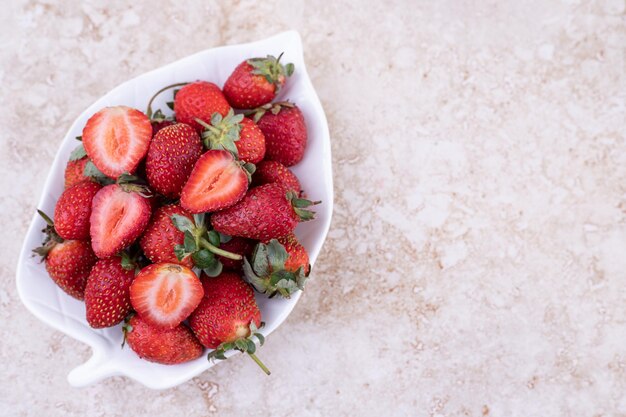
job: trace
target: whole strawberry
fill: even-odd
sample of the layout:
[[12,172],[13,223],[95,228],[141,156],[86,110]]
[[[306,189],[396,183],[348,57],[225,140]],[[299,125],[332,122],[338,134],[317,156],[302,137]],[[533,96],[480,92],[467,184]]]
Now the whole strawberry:
[[205,129],[202,133],[202,137],[205,145],[208,149],[227,150],[242,161],[255,164],[261,161],[265,155],[265,139],[263,134],[257,125],[252,120],[241,115],[235,115],[231,108],[228,114],[223,118],[218,112],[212,116],[210,124],[198,121]]
[[171,120],[153,120],[151,121],[152,131],[152,136],[154,137],[160,130],[164,128],[175,124],[175,122]]
[[231,207],[213,214],[210,219],[214,229],[223,234],[244,237],[264,241],[287,235],[293,232],[299,221],[306,221],[314,218],[314,212],[305,209],[312,204],[317,204],[310,201],[298,198],[293,191],[286,192],[280,184],[272,183],[252,188],[240,202]]
[[90,218],[92,206],[92,200],[101,187],[98,183],[87,181],[82,181],[68,188],[62,193],[55,206],[54,218],[55,228],[58,234],[64,239],[73,239],[84,240],[89,239]]
[[100,189],[92,200],[92,210],[90,218],[90,233],[93,249],[98,258],[107,258],[132,244],[143,232],[149,222],[151,213],[151,206],[148,200],[143,195],[145,188],[131,184],[111,184]]
[[79,159],[68,161],[64,173],[64,181],[66,189],[74,185],[86,180],[90,180],[89,177],[84,176],[85,166],[89,162],[88,158],[85,156]]
[[185,324],[181,324],[173,328],[169,329],[154,326],[146,321],[140,315],[134,315],[124,327],[125,339],[128,344],[135,353],[141,358],[153,362],[168,365],[178,364],[194,360],[202,355],[204,348]]
[[285,84],[286,76],[291,76],[294,70],[294,65],[290,63],[284,66],[280,62],[281,55],[277,58],[269,55],[265,58],[253,58],[240,63],[229,77],[224,85],[224,94],[231,105],[236,108],[243,109],[251,109],[271,102],[276,96],[281,87]]
[[166,205],[158,208],[153,214],[149,224],[140,240],[140,246],[146,257],[155,263],[168,262],[179,263],[190,268],[194,265],[190,256],[179,261],[174,250],[175,246],[184,244],[184,233],[176,228],[172,220],[172,215],[178,215],[183,216],[192,221],[192,215],[179,205]]
[[38,211],[47,223],[47,227],[43,230],[46,236],[42,246],[32,251],[39,255],[44,259],[47,272],[53,281],[65,292],[71,296],[80,300],[84,298],[85,285],[91,269],[97,259],[88,241],[70,240],[65,241],[55,232],[52,220],[42,212]]
[[299,180],[293,172],[279,162],[275,161],[265,160],[256,165],[256,169],[252,177],[252,185],[257,186],[270,183],[277,183],[283,186],[286,191],[292,190],[299,195],[301,194],[301,186]]
[[180,193],[203,149],[200,137],[194,129],[188,125],[181,123],[161,128],[152,140],[147,154],[145,168],[147,181],[153,190],[169,198],[178,198]]
[[298,107],[291,103],[287,102],[269,104],[258,109],[255,114],[254,119],[265,136],[266,148],[266,159],[277,161],[286,166],[291,166],[296,164],[302,160],[307,142],[307,130],[303,114]]
[[197,132],[201,132],[203,128],[196,120],[196,118],[208,123],[215,112],[225,116],[231,108],[219,87],[212,83],[204,81],[198,81],[186,85],[179,90],[176,95],[174,101],[174,108],[177,122],[187,124],[194,128]]
[[261,324],[261,313],[255,300],[253,290],[235,273],[224,272],[216,278],[203,278],[204,297],[189,319],[190,327],[198,339],[205,347],[216,349],[208,356],[220,359],[225,359],[225,352],[232,349],[236,349],[248,353],[268,375],[270,371],[253,355],[257,347],[251,337],[256,336],[261,342],[265,341],[257,330]]
[[135,276],[135,266],[131,263],[123,263],[121,257],[115,256],[110,258],[98,260],[90,272],[87,282],[84,295],[87,321],[92,328],[103,328],[113,326],[123,321],[131,309],[129,288]]
[[304,289],[304,283],[308,276],[310,269],[308,254],[304,248],[298,241],[294,234],[277,239],[273,239],[266,243],[259,243],[252,254],[251,261],[244,260],[243,269],[246,280],[252,284],[257,291],[267,294],[272,297],[277,293],[288,299],[293,292]]

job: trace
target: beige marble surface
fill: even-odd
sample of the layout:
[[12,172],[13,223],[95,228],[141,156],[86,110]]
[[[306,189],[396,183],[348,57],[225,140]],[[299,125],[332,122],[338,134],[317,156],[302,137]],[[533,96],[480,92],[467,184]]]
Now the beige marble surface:
[[[245,416],[626,416],[626,4],[624,0],[332,2],[272,1],[101,2],[8,0],[0,16],[0,172],[2,228],[0,271],[0,416]],[[83,389],[72,389],[65,380],[68,371],[91,355],[88,347],[45,326],[27,312],[17,297],[14,278],[18,250],[57,146],[73,119],[95,99],[125,79],[208,47],[259,39],[291,27],[301,32],[309,71],[328,116],[333,143],[336,196],[332,228],[305,295],[291,317],[268,341],[262,356],[274,372],[268,379],[245,357],[237,357],[176,388],[156,393],[121,377]]]

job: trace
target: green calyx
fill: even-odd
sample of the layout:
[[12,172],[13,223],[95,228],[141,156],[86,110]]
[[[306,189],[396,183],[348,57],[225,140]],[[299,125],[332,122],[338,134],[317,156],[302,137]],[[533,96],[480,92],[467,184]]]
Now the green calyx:
[[133,328],[130,324],[129,322],[130,320],[135,314],[136,313],[132,312],[124,319],[124,324],[122,325],[123,339],[121,344],[121,348],[123,349],[125,345],[128,333],[132,332]]
[[83,172],[83,176],[92,178],[97,182],[104,186],[109,185],[115,183],[115,180],[106,176],[106,175],[99,170],[91,160],[88,160],[84,168]]
[[242,256],[238,254],[232,253],[219,248],[221,241],[221,235],[217,232],[213,230],[208,230],[206,223],[206,215],[203,213],[193,215],[193,222],[188,217],[176,214],[172,215],[171,219],[175,227],[179,230],[184,233],[184,243],[175,246],[174,251],[179,262],[191,255],[194,265],[204,271],[206,275],[213,277],[217,276],[222,272],[223,266],[217,255],[236,260],[241,260]]
[[203,143],[207,149],[227,150],[238,158],[238,151],[235,142],[240,139],[241,125],[244,116],[240,114],[236,115],[231,108],[225,117],[218,113],[213,113],[209,124],[200,119],[196,118],[196,121],[205,128],[202,134]]
[[264,77],[268,83],[275,85],[276,89],[276,93],[278,92],[284,82],[286,76],[290,76],[294,73],[295,66],[291,63],[283,65],[279,62],[283,55],[282,52],[277,58],[271,55],[267,55],[266,58],[253,58],[246,61],[249,65],[253,67],[251,73],[255,75],[259,75]]
[[285,263],[288,259],[289,255],[283,245],[279,243],[276,239],[272,239],[266,244],[260,243],[256,246],[251,258],[253,263],[244,258],[243,270],[245,279],[259,292],[267,294],[270,298],[278,294],[285,298],[290,298],[291,294],[299,290],[303,290],[305,282],[309,275],[305,271],[305,266],[301,266],[294,272],[285,269]]
[[[166,120],[173,120],[170,116],[170,118],[166,117],[159,108],[155,113],[152,109],[152,104],[156,97],[163,92],[173,88],[185,86],[190,83],[184,82],[182,83],[177,83],[166,86],[157,91],[150,99],[147,107],[146,114],[151,121],[160,122]],[[167,102],[168,107],[173,110],[173,102]],[[179,90],[174,90],[174,99],[176,94]]]
[[116,182],[125,192],[134,192],[140,195],[145,198],[150,198],[154,196],[153,192],[150,189],[145,183],[145,181],[139,177],[132,175],[128,173],[122,173],[118,178]]
[[312,201],[305,199],[299,198],[297,193],[291,190],[286,193],[286,197],[290,202],[295,212],[298,216],[301,221],[307,221],[311,220],[315,218],[315,212],[314,212],[306,208],[312,205],[316,205],[321,203],[321,201]]
[[[243,353],[247,353],[264,372],[269,376],[271,372],[268,369],[255,354],[256,350],[256,345],[254,338],[258,339],[260,347],[265,343],[265,337],[259,332],[259,330],[252,319],[249,326],[249,334],[247,337],[243,337],[231,342],[222,343],[214,350],[208,354],[207,359],[212,360],[218,359],[223,360],[227,359],[225,355],[226,352],[232,350],[237,350]],[[260,328],[264,326],[262,322]]]
[[283,102],[269,103],[248,111],[244,113],[247,116],[252,116],[254,122],[257,123],[268,111],[274,115],[277,115],[284,108],[294,108],[295,104],[288,101]]
[[42,231],[45,235],[44,241],[42,242],[42,246],[36,248],[32,250],[35,255],[41,256],[42,262],[55,245],[64,241],[57,233],[54,228],[54,224],[52,219],[42,211],[38,209],[37,212],[44,220],[46,222],[46,226]]

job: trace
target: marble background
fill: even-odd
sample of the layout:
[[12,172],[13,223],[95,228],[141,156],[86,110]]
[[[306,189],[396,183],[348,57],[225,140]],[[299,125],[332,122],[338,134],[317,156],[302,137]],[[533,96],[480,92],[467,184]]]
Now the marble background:
[[[606,0],[323,2],[285,1],[136,1],[130,2],[5,0],[0,18],[0,195],[3,233],[0,242],[0,414],[8,416],[243,416],[626,416],[626,1]],[[295,311],[263,348],[263,358],[274,372],[268,379],[247,358],[237,357],[172,390],[154,392],[121,377],[77,391],[66,383],[67,371],[90,357],[90,348],[45,326],[27,312],[18,299],[14,281],[17,254],[56,149],[73,119],[99,96],[126,79],[208,47],[259,39],[293,27],[302,33],[309,72],[327,113],[333,142],[336,206],[331,230],[307,290]]]

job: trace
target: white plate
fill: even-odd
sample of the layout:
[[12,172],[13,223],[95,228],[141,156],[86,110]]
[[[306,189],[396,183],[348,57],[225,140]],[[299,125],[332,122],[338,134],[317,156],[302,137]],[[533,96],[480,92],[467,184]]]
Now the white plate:
[[[173,83],[199,80],[209,80],[221,86],[237,64],[247,58],[285,52],[281,62],[294,62],[296,70],[277,99],[290,99],[300,107],[307,121],[308,143],[304,159],[293,168],[309,198],[323,201],[315,209],[317,216],[315,220],[298,225],[296,234],[309,253],[311,264],[315,262],[329,229],[333,203],[330,139],[325,115],[306,71],[299,34],[292,30],[261,41],[206,50],[142,75],[120,85],[98,100],[81,114],[68,131],[55,158],[38,206],[45,212],[52,216],[56,201],[63,191],[64,168],[71,151],[77,144],[75,137],[82,134],[83,127],[90,116],[105,106],[126,105],[144,111],[149,99],[159,88]],[[109,376],[124,375],[154,389],[164,389],[183,383],[214,365],[203,356],[191,362],[171,366],[161,365],[142,360],[128,348],[121,349],[122,333],[119,325],[108,329],[94,330],[86,323],[84,303],[67,295],[54,284],[37,258],[31,257],[31,250],[41,244],[44,221],[34,214],[22,249],[17,270],[17,289],[22,302],[36,317],[56,329],[91,346],[94,353],[89,360],[71,371],[67,377],[72,386],[86,386]],[[300,291],[289,299],[268,299],[262,295],[256,295],[266,326],[261,331],[266,337],[283,322],[293,309],[300,296]],[[164,102],[171,99],[171,93],[163,93],[154,107],[168,110]]]

